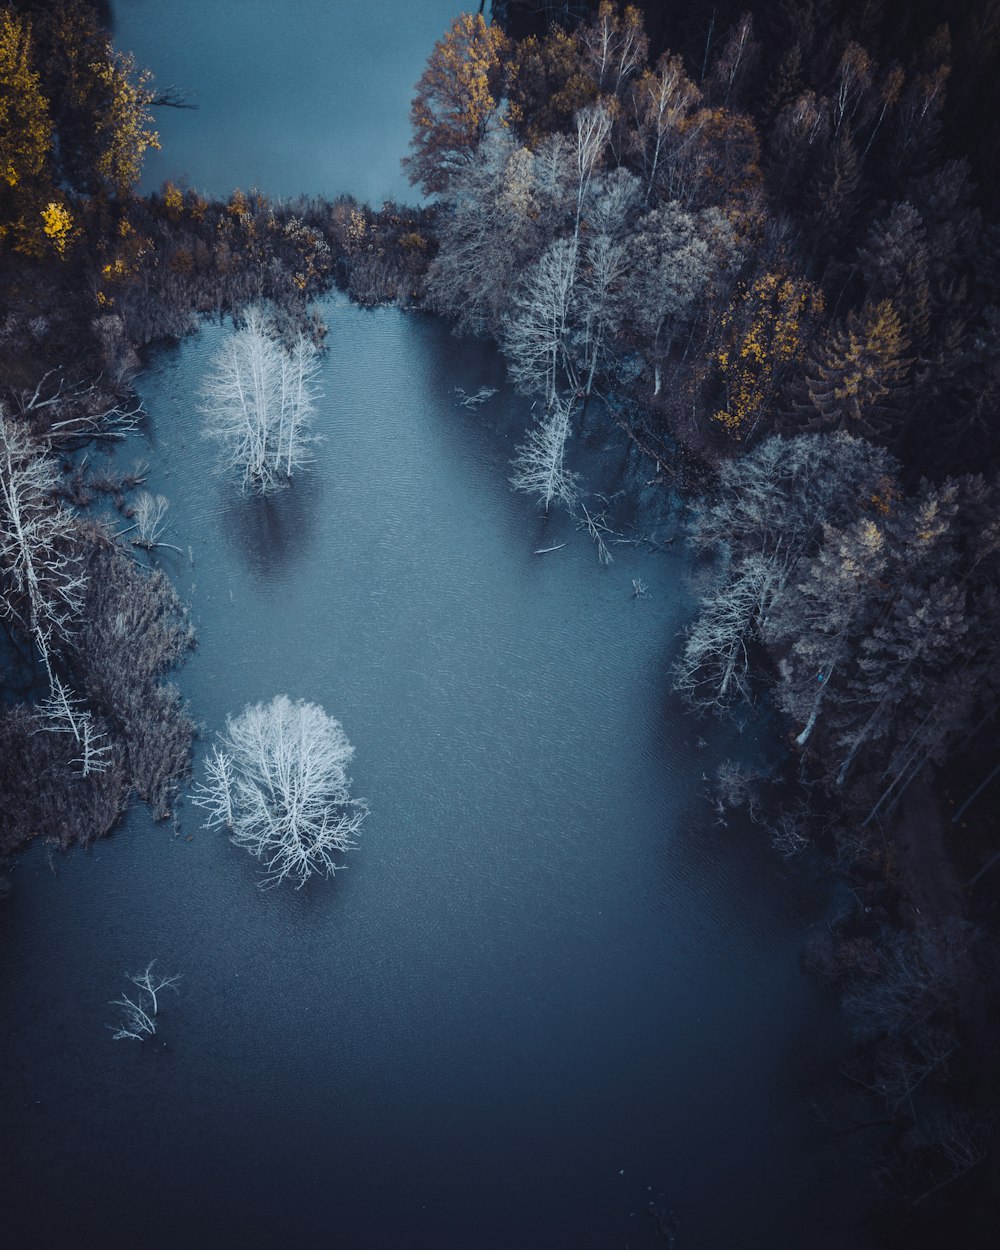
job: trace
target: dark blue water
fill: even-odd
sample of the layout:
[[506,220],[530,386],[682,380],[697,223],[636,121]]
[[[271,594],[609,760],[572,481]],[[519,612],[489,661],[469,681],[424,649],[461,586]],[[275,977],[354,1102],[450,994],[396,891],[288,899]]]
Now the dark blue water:
[[[149,487],[171,498],[171,540],[186,552],[161,558],[191,609],[200,647],[178,678],[205,733],[194,767],[230,711],[281,692],[316,700],[341,719],[357,750],[353,788],[372,805],[359,847],[334,881],[261,893],[252,861],[180,802],[176,822],[155,826],[137,809],[110,842],[48,862],[40,844],[23,860],[0,921],[4,1222],[16,1245],[336,1247],[340,1250],[590,1250],[658,1245],[648,1204],[676,1212],[683,1250],[819,1250],[858,1245],[843,1167],[807,1105],[822,1093],[839,1034],[834,1013],[799,967],[799,950],[826,903],[801,871],[779,867],[753,828],[714,825],[702,778],[725,756],[757,750],[730,731],[689,721],[668,696],[668,669],[692,605],[682,543],[658,555],[620,544],[608,569],[567,517],[543,520],[507,484],[509,457],[525,426],[525,405],[503,387],[503,363],[486,345],[457,342],[440,322],[391,310],[364,312],[334,296],[323,308],[330,327],[316,468],[270,502],[242,498],[213,473],[197,415],[197,392],[223,328],[150,355],[140,386],[150,418],[121,457],[150,459]],[[153,1044],[115,1043],[106,1028],[125,973],[154,958],[185,977]],[[637,480],[625,448],[596,411],[573,451],[592,488],[610,493]],[[118,28],[153,66],[162,31],[144,49],[136,13],[174,7],[122,3]],[[479,414],[455,407],[453,388],[502,387]],[[670,513],[625,511],[620,524],[669,532]],[[318,19],[345,5],[291,4]],[[649,583],[645,599],[632,598],[633,577]],[[439,26],[425,17],[425,51]]]
[[236,187],[258,187],[270,196],[293,197],[304,193],[333,195],[349,192],[378,206],[386,197],[414,196],[398,165],[409,141],[409,105],[432,44],[467,5],[458,0],[114,0],[115,43],[135,52],[139,64],[154,69],[158,88],[175,87],[194,110],[155,109],[162,150],[148,154],[142,189],[155,191],[164,180],[184,181],[210,195],[227,195]]

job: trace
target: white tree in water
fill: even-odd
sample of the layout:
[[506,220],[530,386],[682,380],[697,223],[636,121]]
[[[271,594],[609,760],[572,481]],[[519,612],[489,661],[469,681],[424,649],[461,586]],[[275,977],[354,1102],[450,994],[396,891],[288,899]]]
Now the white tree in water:
[[139,993],[113,1000],[112,1005],[122,1008],[122,1018],[118,1024],[106,1026],[112,1030],[114,1040],[132,1040],[143,1041],[157,1032],[156,1020],[159,1005],[158,994],[166,988],[175,990],[181,975],[165,976],[154,971],[155,960],[150,962],[142,973],[125,975],[137,988]]
[[335,857],[355,846],[354,838],[368,810],[364,802],[350,797],[347,766],[354,752],[340,723],[317,705],[280,695],[268,702],[247,706],[238,717],[228,718],[226,732],[207,763],[207,783],[198,786],[193,801],[207,812],[206,827],[227,827],[234,843],[245,848],[263,864],[266,886],[291,877],[300,888],[315,871],[330,876],[340,866]]
[[514,471],[509,480],[514,488],[536,497],[547,515],[551,504],[559,501],[572,511],[577,499],[577,475],[567,470],[564,463],[565,445],[570,433],[570,405],[557,396],[548,415],[528,431],[526,442],[517,449],[512,465]]
[[201,393],[206,435],[220,444],[224,468],[240,471],[243,491],[266,494],[291,478],[294,471],[312,462],[314,437],[309,432],[318,396],[316,381],[319,369],[318,351],[301,333],[290,350],[281,344],[261,308],[253,307],[246,312],[242,327],[236,330],[217,353]]

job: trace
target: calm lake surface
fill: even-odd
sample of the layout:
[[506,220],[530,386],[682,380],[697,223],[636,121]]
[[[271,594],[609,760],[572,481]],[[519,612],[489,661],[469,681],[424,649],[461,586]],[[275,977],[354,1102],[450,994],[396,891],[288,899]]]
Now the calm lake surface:
[[[715,824],[703,780],[724,757],[770,749],[684,717],[669,694],[668,668],[693,604],[685,549],[618,546],[608,569],[566,516],[545,521],[507,485],[509,459],[528,418],[492,348],[455,339],[433,318],[357,309],[336,295],[323,304],[329,326],[317,466],[270,502],[242,498],[214,473],[197,417],[198,389],[226,327],[150,354],[140,385],[149,420],[120,457],[149,459],[149,488],[171,499],[171,540],[186,553],[161,557],[191,611],[200,645],[178,679],[203,732],[193,772],[228,713],[280,692],[317,701],[342,721],[355,747],[354,790],[372,805],[359,846],[335,880],[260,892],[253,862],[221,835],[204,832],[189,800],[162,826],[137,809],[111,841],[49,863],[40,844],[21,863],[1,919],[5,1220],[16,1245],[335,1247],[339,1250],[603,1250],[660,1246],[648,1207],[676,1213],[680,1250],[831,1250],[862,1246],[844,1166],[807,1104],[820,1096],[841,1035],[833,1008],[799,967],[800,947],[828,905],[803,868],[779,865],[756,830]],[[449,4],[131,2],[115,5],[118,41],[158,74],[197,93],[201,110],[173,116],[152,182],[183,172],[210,192],[253,180],[274,193],[396,190],[412,83],[454,10]],[[165,1004],[155,1043],[115,1043],[106,1029],[124,977],[153,959],[185,979]],[[644,475],[596,412],[573,446],[590,489],[635,497]],[[632,512],[626,498],[615,506],[621,528],[669,536],[677,523],[668,510]],[[456,407],[454,386],[501,388],[478,414]]]

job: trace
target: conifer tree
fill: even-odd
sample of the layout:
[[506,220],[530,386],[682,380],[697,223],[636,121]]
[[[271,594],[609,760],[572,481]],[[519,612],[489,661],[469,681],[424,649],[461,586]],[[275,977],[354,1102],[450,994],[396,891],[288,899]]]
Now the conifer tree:
[[818,348],[806,376],[807,403],[804,407],[807,429],[818,430],[844,429],[854,434],[883,441],[891,440],[899,423],[901,393],[910,373],[912,361],[906,354],[910,345],[890,300],[883,300],[848,316],[846,323],[835,329]]
[[867,285],[868,299],[874,301],[889,299],[900,316],[910,347],[919,352],[926,346],[930,329],[931,307],[927,234],[919,213],[910,202],[903,201],[894,205],[889,214],[875,222],[857,256]]
[[858,211],[862,184],[862,174],[855,146],[849,131],[844,129],[836,140],[825,168],[821,168],[815,184],[813,220],[815,224],[815,247],[820,254],[836,254],[845,240],[850,237]]

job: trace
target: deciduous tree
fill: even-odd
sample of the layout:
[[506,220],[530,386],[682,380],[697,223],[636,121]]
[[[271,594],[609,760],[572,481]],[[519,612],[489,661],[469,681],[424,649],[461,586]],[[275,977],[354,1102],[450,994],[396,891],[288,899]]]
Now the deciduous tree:
[[547,515],[552,502],[559,502],[572,512],[577,496],[577,475],[565,469],[565,447],[570,434],[570,403],[557,397],[548,413],[533,428],[529,429],[525,443],[517,448],[512,467],[514,472],[509,480],[515,489],[536,497]]
[[249,705],[236,717],[229,717],[219,746],[215,746],[207,763],[206,782],[197,787],[194,802],[207,812],[206,827],[226,827],[233,842],[249,851],[260,862],[265,874],[262,885],[272,886],[289,877],[300,887],[316,872],[328,877],[342,866],[338,856],[355,846],[354,839],[368,810],[364,802],[350,797],[347,767],[354,753],[341,724],[318,705],[280,695],[268,702]]
[[313,437],[309,432],[318,394],[316,380],[319,370],[318,349],[300,333],[290,349],[283,347],[261,309],[253,306],[246,312],[242,326],[233,332],[214,357],[212,370],[204,384],[202,409],[206,434],[221,445],[223,467],[240,472],[243,490],[264,494],[291,479],[293,472],[311,462]]
[[411,110],[413,155],[404,161],[411,182],[421,186],[425,194],[446,191],[454,174],[467,165],[491,126],[497,122],[503,87],[504,65],[509,43],[501,27],[486,24],[482,15],[459,14],[444,37],[437,42],[419,82]]
[[46,249],[42,213],[54,196],[51,166],[53,131],[48,102],[42,92],[40,76],[35,62],[31,23],[5,7],[0,9],[0,238],[9,237],[17,250],[37,257]]
[[0,570],[3,580],[0,614],[18,626],[23,633],[34,644],[51,680],[53,652],[72,635],[84,600],[86,580],[78,544],[75,540],[76,521],[70,512],[57,503],[59,470],[57,464],[35,443],[24,428],[0,409]]

